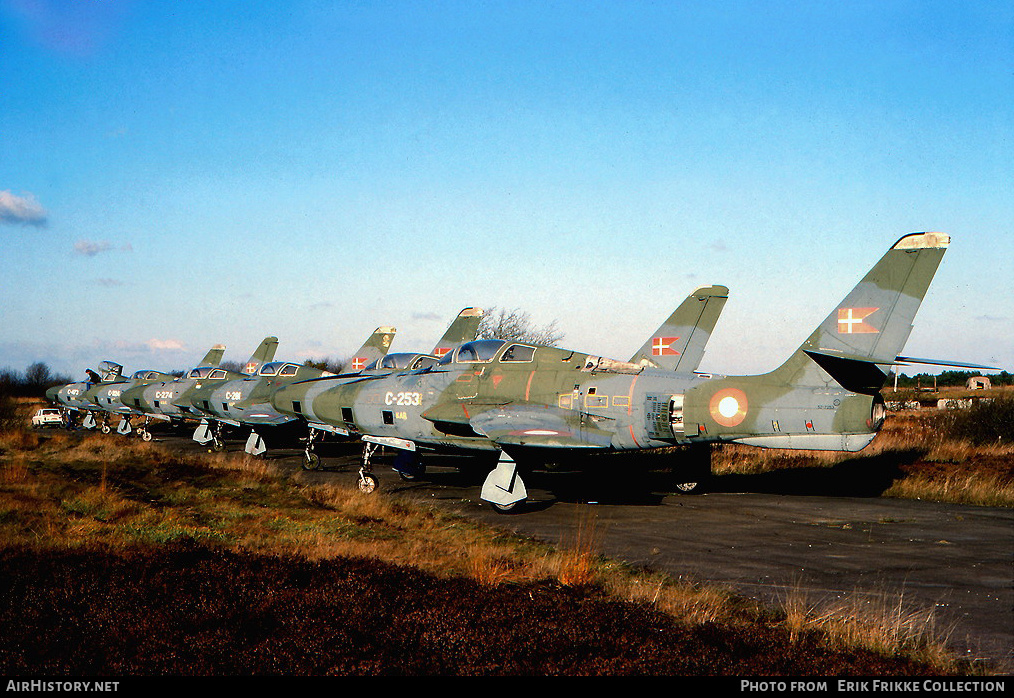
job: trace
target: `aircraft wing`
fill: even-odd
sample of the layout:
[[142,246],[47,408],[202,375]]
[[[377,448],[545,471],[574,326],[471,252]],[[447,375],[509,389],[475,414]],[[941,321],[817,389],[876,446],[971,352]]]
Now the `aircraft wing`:
[[597,427],[595,419],[588,415],[551,406],[521,405],[508,405],[483,412],[469,420],[471,428],[502,447],[517,447],[563,449],[598,449],[609,448],[611,441],[611,433]]

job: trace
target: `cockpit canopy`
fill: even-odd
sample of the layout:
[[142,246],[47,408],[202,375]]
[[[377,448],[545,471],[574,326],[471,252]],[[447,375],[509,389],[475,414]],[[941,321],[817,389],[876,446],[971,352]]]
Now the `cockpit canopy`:
[[299,365],[293,363],[281,361],[283,362],[271,362],[263,365],[259,372],[259,376],[268,376],[291,377],[296,375],[299,369]]
[[187,376],[189,379],[206,379],[213,380],[226,378],[227,372],[223,369],[212,367],[200,367],[191,370]]
[[151,370],[138,370],[132,376],[132,380],[156,380],[162,377],[163,374],[157,371]]
[[382,357],[368,366],[366,370],[418,370],[433,365],[437,363],[437,358],[429,355],[420,355],[412,353],[392,353]]
[[489,362],[506,342],[503,340],[488,339],[484,340],[477,340],[463,344],[454,351],[446,354],[439,360],[439,364],[444,365],[462,362]]

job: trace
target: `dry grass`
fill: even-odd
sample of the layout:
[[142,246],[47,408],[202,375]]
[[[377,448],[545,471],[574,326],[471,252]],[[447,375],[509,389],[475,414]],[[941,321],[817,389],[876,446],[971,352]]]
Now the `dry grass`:
[[857,591],[843,599],[831,601],[813,601],[801,587],[795,587],[787,592],[782,604],[786,627],[794,640],[816,629],[822,631],[832,646],[842,648],[863,647],[888,655],[905,655],[949,672],[957,671],[957,661],[943,646],[948,632],[942,632],[937,626],[933,610],[906,608],[903,594],[871,593]]
[[878,493],[882,496],[988,506],[1014,507],[1014,443],[979,445],[950,436],[943,424],[948,415],[944,411],[926,409],[890,413],[882,430],[868,447],[858,453],[831,451],[813,452],[757,448],[732,444],[717,448],[714,453],[713,472],[717,475],[752,475],[781,472],[786,473],[803,468],[828,470],[847,465],[857,471],[872,473],[893,469],[888,486]]

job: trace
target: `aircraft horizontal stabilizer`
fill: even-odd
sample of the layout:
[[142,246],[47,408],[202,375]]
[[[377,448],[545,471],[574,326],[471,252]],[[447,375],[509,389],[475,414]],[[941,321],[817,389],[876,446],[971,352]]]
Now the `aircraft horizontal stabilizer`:
[[920,364],[981,370],[1000,370],[999,367],[995,367],[945,360],[918,358],[899,356],[896,359],[896,365]]
[[803,350],[809,357],[845,388],[857,393],[870,394],[877,392],[882,385],[887,374],[877,366],[905,366],[911,364],[921,364],[982,370],[999,370],[993,367],[944,360],[922,359],[899,356],[893,361],[885,361],[869,357],[850,355],[840,352],[824,350]]

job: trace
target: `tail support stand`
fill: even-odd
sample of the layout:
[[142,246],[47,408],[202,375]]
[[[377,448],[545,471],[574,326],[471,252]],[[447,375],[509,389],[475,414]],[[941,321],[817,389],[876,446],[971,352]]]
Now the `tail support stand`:
[[507,512],[513,510],[517,505],[527,499],[527,490],[518,472],[517,463],[502,450],[497,465],[489,474],[483,484],[480,495],[481,499],[490,503],[496,511]]
[[264,453],[267,449],[263,438],[255,431],[251,430],[250,436],[248,438],[245,447],[245,452],[254,456],[258,456]]

